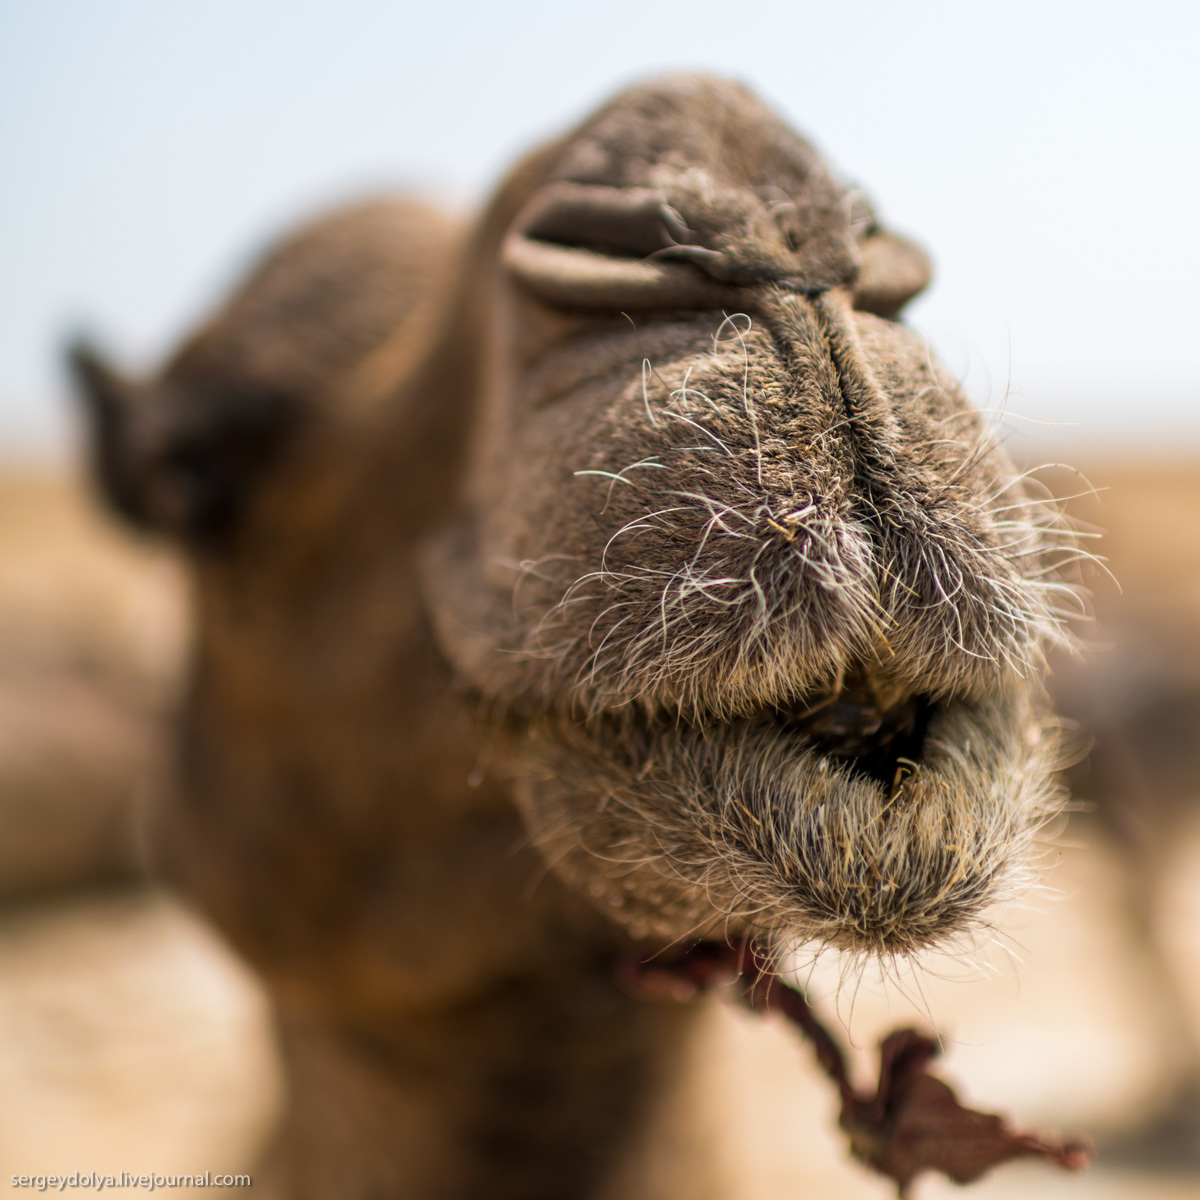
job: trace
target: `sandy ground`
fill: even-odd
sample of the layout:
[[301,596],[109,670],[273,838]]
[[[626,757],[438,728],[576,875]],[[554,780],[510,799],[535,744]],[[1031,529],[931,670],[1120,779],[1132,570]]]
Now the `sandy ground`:
[[[186,635],[185,590],[168,556],[129,540],[98,517],[79,488],[61,478],[8,476],[0,486],[0,1179],[31,1172],[251,1170],[284,1102],[267,1003],[252,976],[200,919],[147,879],[137,835],[139,806],[152,800]],[[1093,1134],[1100,1152],[1096,1167],[1076,1178],[1036,1165],[1004,1167],[968,1193],[981,1197],[1174,1200],[1200,1195],[1200,864],[1200,736],[1145,765],[1137,742],[1124,747],[1144,789],[1165,801],[1146,808],[1153,835],[1133,844],[1104,790],[1109,774],[1080,775],[1100,811],[1074,819],[1047,844],[1045,887],[996,918],[996,927],[958,954],[881,981],[877,969],[829,959],[796,966],[825,1015],[844,1023],[865,1083],[879,1036],[898,1023],[936,1024],[946,1037],[946,1073],[977,1106],[1009,1113],[1020,1124]],[[1152,698],[1155,678],[1187,692],[1200,668],[1200,466],[1095,469],[1092,480],[1112,487],[1085,517],[1112,530],[1107,550],[1126,593],[1098,588],[1099,634],[1119,647],[1081,667],[1062,667],[1059,686],[1088,720],[1099,696],[1115,729],[1135,697]],[[834,1099],[803,1044],[781,1025],[715,1008],[710,1049],[684,1079],[654,1138],[694,1120],[721,1131],[722,1172],[732,1197],[887,1197],[890,1187],[848,1162],[834,1124]],[[922,1200],[962,1193],[929,1178],[915,1188]]]

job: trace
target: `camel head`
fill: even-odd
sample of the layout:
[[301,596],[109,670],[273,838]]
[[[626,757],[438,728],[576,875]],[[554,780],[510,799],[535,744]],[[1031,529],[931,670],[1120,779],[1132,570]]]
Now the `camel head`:
[[[1063,565],[1076,553],[1058,515],[1015,471],[957,385],[897,314],[929,278],[922,251],[881,227],[863,195],[841,183],[810,146],[744,88],[707,77],[671,77],[627,90],[573,132],[524,160],[502,187],[464,250],[452,223],[399,201],[351,209],[303,231],[269,254],[235,295],[151,380],[129,382],[85,347],[73,359],[90,406],[98,471],[118,509],[183,541],[219,598],[254,575],[260,623],[248,626],[244,606],[208,605],[243,631],[227,655],[230,679],[242,682],[251,639],[273,639],[290,671],[319,660],[379,664],[362,705],[416,683],[388,673],[376,636],[355,616],[321,636],[301,620],[294,644],[280,633],[281,606],[324,614],[303,589],[350,595],[366,576],[421,573],[422,599],[442,653],[491,731],[531,836],[563,878],[641,940],[744,936],[901,955],[954,937],[1023,878],[1036,831],[1053,805],[1056,738],[1043,696],[1044,661],[1076,599]],[[310,557],[312,570],[286,574],[281,552]],[[286,691],[271,665],[255,687]],[[313,666],[312,695],[327,698],[329,681]],[[406,637],[426,637],[424,621],[405,620]],[[423,543],[419,569],[398,550]]]
[[463,483],[463,515],[430,545],[424,588],[441,645],[505,744],[519,804],[535,839],[559,873],[637,937],[657,941],[746,934],[893,956],[947,941],[1023,877],[1033,837],[1052,803],[1055,739],[1043,700],[1044,652],[1061,641],[1074,594],[1057,565],[1071,553],[1055,510],[1034,497],[946,370],[896,314],[929,277],[923,253],[881,227],[863,196],[842,184],[808,144],[743,87],[704,77],[671,77],[627,90],[547,152],[503,207],[514,214],[477,273],[484,357],[475,446]]

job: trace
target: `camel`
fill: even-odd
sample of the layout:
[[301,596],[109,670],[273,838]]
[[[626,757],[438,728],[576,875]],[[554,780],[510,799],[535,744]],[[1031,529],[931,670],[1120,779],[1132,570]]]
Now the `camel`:
[[[924,252],[888,230],[801,137],[743,87],[705,76],[673,76],[629,88],[572,131],[519,162],[470,230],[415,200],[387,198],[336,212],[279,243],[208,322],[149,379],[129,380],[84,344],[72,358],[91,415],[96,472],[111,503],[134,524],[175,540],[193,579],[196,632],[172,793],[157,811],[155,841],[164,872],[215,921],[266,980],[280,1013],[293,1105],[275,1161],[290,1196],[557,1197],[666,1195],[623,1167],[701,1023],[706,998],[688,985],[669,1001],[648,997],[622,964],[703,961],[704,947],[739,945],[772,965],[801,943],[886,957],[909,955],[967,934],[988,905],[1022,887],[1035,831],[1056,805],[1057,736],[1041,683],[1047,650],[1070,642],[1075,544],[1057,513],[1020,478],[952,379],[898,315],[929,278]],[[704,1144],[677,1146],[670,1195],[709,1196]]]

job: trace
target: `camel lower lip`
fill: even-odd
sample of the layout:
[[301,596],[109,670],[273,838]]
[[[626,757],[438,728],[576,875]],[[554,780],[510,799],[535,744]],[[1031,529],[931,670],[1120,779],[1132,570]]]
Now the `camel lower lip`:
[[[905,734],[868,744],[859,755],[813,735],[809,716],[791,723],[766,714],[731,722],[685,726],[633,721],[602,726],[534,730],[532,769],[519,795],[527,816],[561,869],[637,935],[673,939],[709,931],[755,934],[882,954],[906,953],[941,942],[968,926],[984,907],[1009,887],[1052,796],[1038,712],[1029,695],[1017,692],[978,702],[916,702],[892,721]],[[905,750],[918,735],[921,748],[910,756]]]

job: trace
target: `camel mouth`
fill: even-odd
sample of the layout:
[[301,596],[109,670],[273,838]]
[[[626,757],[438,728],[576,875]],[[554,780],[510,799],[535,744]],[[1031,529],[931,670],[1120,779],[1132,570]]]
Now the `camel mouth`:
[[865,668],[847,671],[835,687],[732,719],[669,720],[661,714],[545,725],[523,741],[530,769],[518,786],[518,798],[538,838],[561,871],[637,937],[666,940],[737,933],[793,944],[812,943],[877,955],[908,954],[943,944],[971,926],[985,907],[1022,886],[1033,836],[1057,803],[1050,770],[1055,744],[1053,730],[1034,688],[1010,684],[979,700],[893,691]]
[[817,754],[844,766],[852,776],[879,784],[888,796],[894,793],[906,777],[919,769],[930,724],[947,703],[922,694],[888,697],[871,686],[869,673],[857,669],[835,687],[773,710],[773,720],[780,728],[809,744]]
[[764,705],[733,718],[695,711],[683,719],[662,713],[644,720],[643,733],[648,737],[669,736],[668,730],[685,724],[699,732],[702,737],[717,738],[731,730],[744,731],[753,740],[789,745],[794,754],[812,758],[852,781],[878,787],[890,798],[906,779],[922,768],[929,730],[944,714],[968,700],[900,689],[882,680],[873,666],[860,662],[847,667],[828,685],[800,692],[793,700]]

